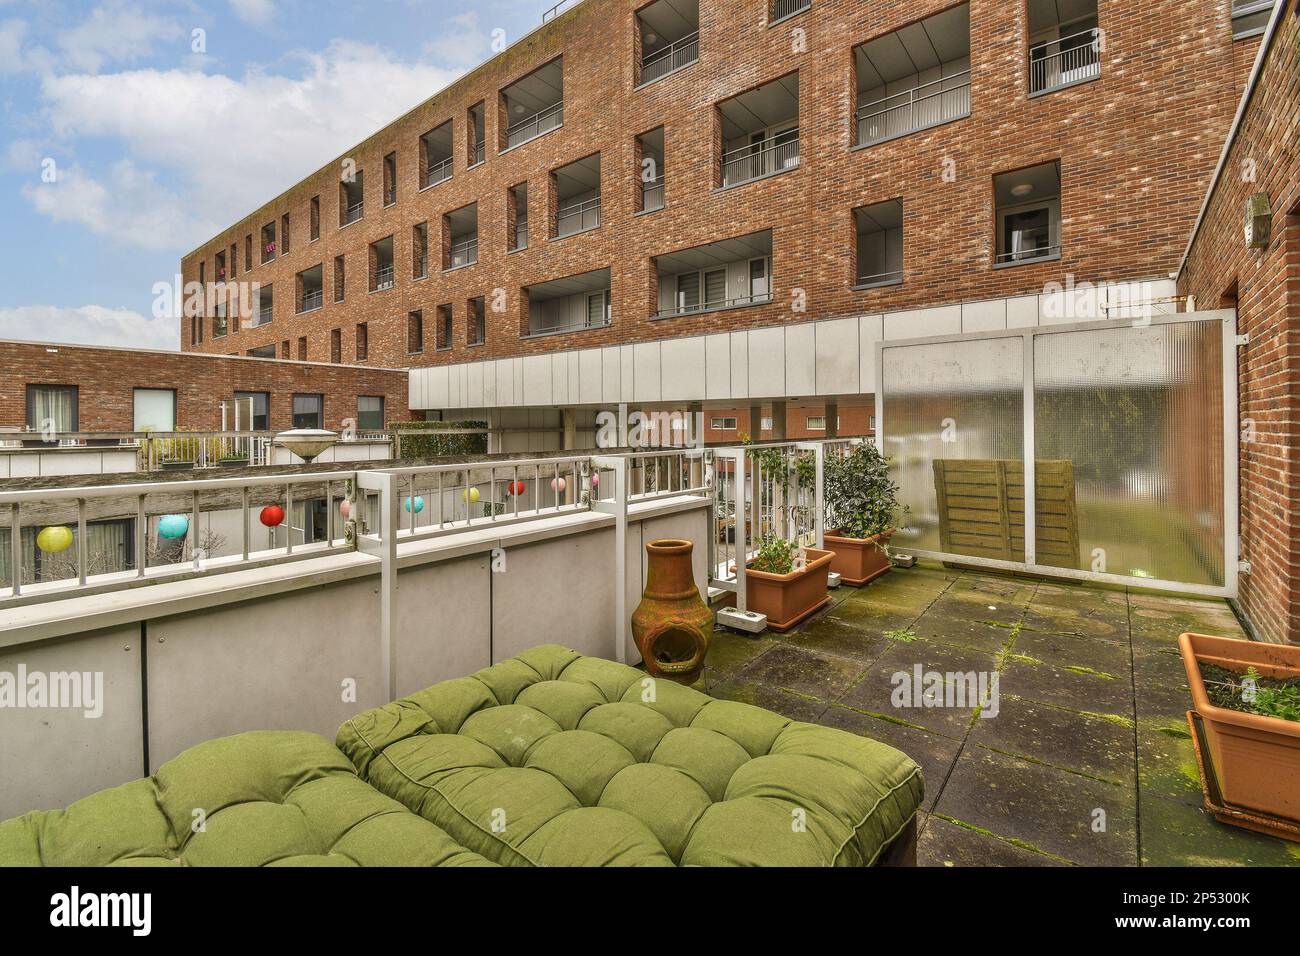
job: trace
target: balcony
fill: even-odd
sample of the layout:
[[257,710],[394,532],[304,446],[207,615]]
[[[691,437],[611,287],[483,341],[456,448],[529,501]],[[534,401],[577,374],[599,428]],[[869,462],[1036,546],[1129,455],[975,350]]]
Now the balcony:
[[699,15],[698,0],[660,0],[636,11],[636,28],[639,32],[641,59],[638,84],[643,87],[697,61],[699,57]]
[[301,313],[313,311],[322,307],[323,303],[323,292],[320,288],[310,291],[304,292],[302,303]]
[[393,288],[394,282],[394,268],[392,263],[379,267],[376,272],[376,282],[374,291],[382,291]]
[[699,35],[696,31],[642,58],[641,70],[641,86],[647,85],[667,75],[690,65],[699,59]]
[[390,236],[369,245],[369,259],[371,282],[369,291],[373,293],[393,289],[395,280],[394,257],[394,238]]
[[262,326],[268,324],[272,321],[274,304],[273,287],[269,284],[258,287],[255,291],[255,312],[257,319],[254,326]]
[[453,162],[450,156],[427,167],[422,183],[422,188],[427,188],[450,179],[452,175]]
[[1030,47],[1030,95],[1038,95],[1097,79],[1101,75],[1100,52],[1100,31],[1092,27],[1059,39],[1048,40]]
[[421,136],[419,146],[419,156],[422,170],[421,181],[421,189],[425,189],[449,179],[453,171],[453,153],[452,122],[448,120]]
[[551,183],[556,199],[556,217],[552,239],[560,239],[597,228],[601,225],[601,159],[599,153],[555,169],[551,175]]
[[551,335],[600,328],[611,325],[610,270],[606,268],[582,274],[535,284],[524,289],[527,336]]
[[640,184],[640,205],[639,212],[646,213],[665,208],[665,185],[664,128],[659,128],[638,136]]
[[1000,268],[1059,258],[1061,254],[1060,167],[1057,161],[994,176],[997,234],[997,249],[994,266]]
[[724,189],[795,169],[799,166],[799,74],[794,73],[718,104],[723,136],[723,147],[720,159],[720,182]]
[[455,269],[474,264],[478,261],[478,226],[477,203],[473,203],[444,215],[443,220],[444,233],[448,238],[447,252],[443,264],[443,270]]
[[857,250],[857,263],[855,289],[865,289],[898,284],[903,281],[903,203],[897,199],[854,210]]
[[579,202],[572,202],[557,208],[557,225],[556,238],[562,238],[599,227],[601,220],[601,198],[597,197]]
[[450,245],[447,270],[454,269],[477,263],[478,259],[478,240],[476,236]]
[[261,231],[261,242],[262,248],[261,259],[261,263],[265,264],[273,261],[276,257],[277,244],[276,243],[276,227],[274,223],[270,223],[263,227]]
[[908,26],[854,49],[858,107],[854,113],[856,146],[870,146],[969,116],[971,97],[969,5],[962,5]]
[[655,257],[658,309],[652,318],[665,319],[702,313],[767,304],[772,301],[771,270],[772,243],[770,230],[711,243]]
[[297,312],[301,314],[319,309],[323,306],[323,267],[319,265],[299,273],[296,277],[296,283],[298,291],[298,303]]
[[558,57],[528,75],[502,89],[500,95],[500,106],[508,120],[504,141],[499,148],[503,150],[512,149],[560,127],[563,122],[563,59]]
[[364,212],[364,175],[363,171],[357,171],[353,179],[340,182],[339,198],[340,220],[340,229],[361,219]]
[[363,218],[364,210],[364,205],[363,201],[359,201],[354,204],[347,207],[344,212],[342,224],[347,225],[355,222]]

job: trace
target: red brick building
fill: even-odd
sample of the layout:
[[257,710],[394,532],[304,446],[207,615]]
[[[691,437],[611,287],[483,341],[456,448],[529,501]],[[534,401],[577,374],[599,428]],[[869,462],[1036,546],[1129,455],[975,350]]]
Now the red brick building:
[[360,428],[378,428],[388,421],[407,421],[407,374],[402,370],[120,348],[0,341],[0,362],[6,370],[0,389],[0,429],[41,429],[47,421],[58,432],[127,432],[137,430],[218,430],[222,427],[221,404],[228,403],[227,429],[233,429],[234,399],[252,399],[257,430],[284,430],[299,425],[339,430],[349,418]]
[[[1195,227],[1179,279],[1180,291],[1194,296],[1200,308],[1233,307],[1238,311],[1238,332],[1250,337],[1238,350],[1241,439],[1238,471],[1242,554],[1250,569],[1240,577],[1241,604],[1261,638],[1300,643],[1300,436],[1296,426],[1300,394],[1300,144],[1297,140],[1300,118],[1300,0],[1287,0],[1278,12],[1276,27],[1243,100],[1202,214]],[[1244,234],[1249,200],[1258,195],[1271,221],[1270,235],[1250,244]]]

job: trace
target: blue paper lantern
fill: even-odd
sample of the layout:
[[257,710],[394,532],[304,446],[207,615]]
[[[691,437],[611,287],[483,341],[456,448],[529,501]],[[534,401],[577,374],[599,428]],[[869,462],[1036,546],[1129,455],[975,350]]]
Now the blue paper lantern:
[[164,516],[159,520],[157,530],[159,536],[168,539],[179,539],[185,537],[189,528],[189,520],[185,515],[174,514]]
[[[425,506],[425,500],[420,496],[414,497],[414,510],[416,514],[422,512]],[[404,509],[409,513],[412,509],[412,499],[408,497],[403,502]]]

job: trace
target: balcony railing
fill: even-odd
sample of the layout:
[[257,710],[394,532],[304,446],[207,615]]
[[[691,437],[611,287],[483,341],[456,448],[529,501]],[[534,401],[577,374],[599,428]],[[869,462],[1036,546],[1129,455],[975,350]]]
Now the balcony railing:
[[1100,77],[1100,30],[1093,28],[1059,39],[1038,44],[1030,48],[1030,95],[1047,92]]
[[515,250],[527,249],[529,240],[528,229],[528,219],[516,220],[515,235]]
[[726,187],[758,179],[768,175],[794,168],[799,165],[799,140],[796,132],[794,138],[784,138],[779,142],[772,138],[763,141],[761,145],[747,145],[722,153],[722,185]]
[[453,167],[452,157],[448,157],[442,161],[430,164],[425,171],[422,188],[427,188],[451,178]]
[[315,310],[321,308],[323,304],[323,290],[318,289],[303,292],[301,306],[298,312],[303,313]]
[[898,284],[903,281],[903,270],[896,270],[872,274],[862,275],[857,278],[856,287],[861,288]]
[[394,266],[390,263],[377,268],[376,275],[375,291],[382,291],[392,288],[394,284]]
[[263,325],[268,324],[272,321],[273,315],[273,305],[260,306],[257,325]]
[[937,125],[968,115],[970,111],[970,71],[963,71],[863,105],[857,112],[858,145],[870,145]]
[[601,222],[601,197],[597,196],[593,198],[557,209],[557,222],[556,237],[561,238],[598,227]]
[[343,225],[348,225],[362,218],[363,212],[364,201],[360,201],[348,207],[345,212]]
[[452,245],[449,252],[448,268],[452,269],[478,262],[478,238],[474,237]]
[[1028,262],[1055,257],[1061,254],[1061,245],[1046,245],[1000,253],[996,257],[995,262],[999,265]]
[[642,61],[640,81],[642,85],[647,84],[698,60],[699,56],[699,35],[696,31],[659,50],[645,56]]
[[772,7],[772,22],[780,20],[807,9],[811,6],[811,0],[773,0]]
[[578,320],[569,321],[559,325],[549,326],[530,326],[528,333],[525,337],[546,336],[609,327],[612,323],[612,317],[606,312],[599,321],[591,321],[589,317]]
[[752,305],[767,304],[773,301],[771,293],[730,298],[707,300],[692,304],[680,304],[668,309],[660,310],[654,314],[654,318],[659,319],[691,314],[704,311],[711,311],[742,307]]
[[538,137],[561,126],[563,121],[563,103],[560,102],[508,127],[506,133],[508,149]]
[[664,208],[665,202],[665,177],[661,175],[655,179],[642,182],[642,211],[649,212]]
[[475,145],[471,149],[472,157],[471,166],[475,166],[484,162],[485,158],[485,144],[482,140]]

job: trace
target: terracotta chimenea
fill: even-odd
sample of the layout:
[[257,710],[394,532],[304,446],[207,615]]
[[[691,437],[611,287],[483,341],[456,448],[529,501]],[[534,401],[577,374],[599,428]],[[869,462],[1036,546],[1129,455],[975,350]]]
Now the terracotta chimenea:
[[633,634],[649,674],[688,684],[694,682],[703,668],[710,635],[713,629],[713,614],[702,598],[694,582],[692,563],[693,542],[687,540],[665,539],[647,543],[648,566],[647,581],[643,599],[632,616]]

